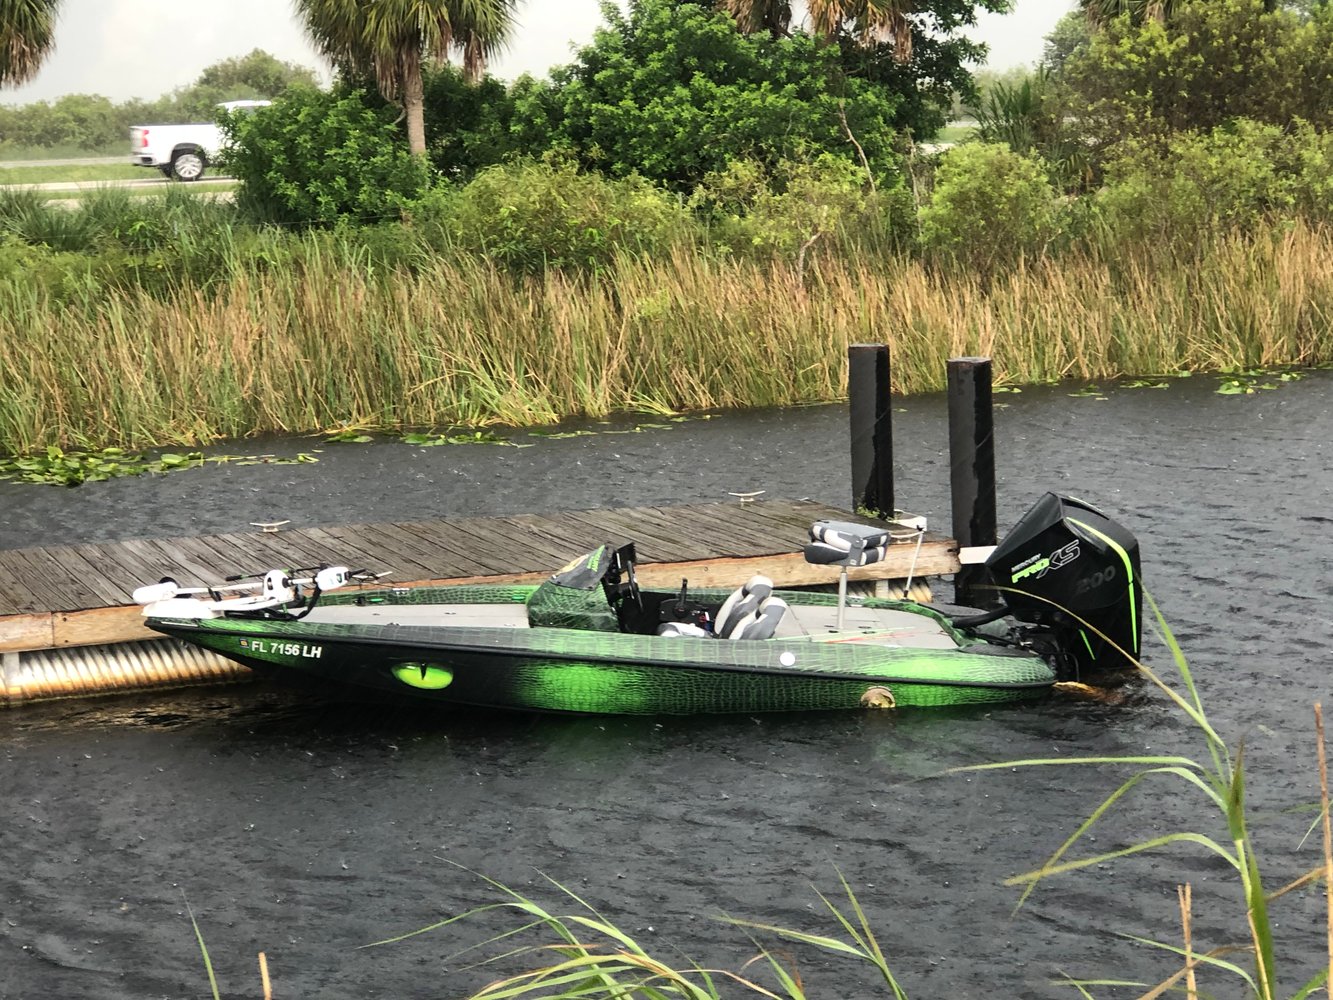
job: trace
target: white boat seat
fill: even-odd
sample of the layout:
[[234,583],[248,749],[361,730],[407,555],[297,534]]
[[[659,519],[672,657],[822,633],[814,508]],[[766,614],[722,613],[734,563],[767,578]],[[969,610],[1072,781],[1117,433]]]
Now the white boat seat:
[[753,616],[763,601],[770,597],[774,588],[772,580],[765,576],[756,574],[745,584],[732,593],[719,609],[713,623],[714,634],[720,638],[726,638],[739,620]]
[[726,633],[716,632],[718,639],[741,640],[759,640],[772,638],[789,606],[779,597],[768,597],[760,603],[755,611],[734,621]]
[[824,565],[865,566],[886,559],[890,538],[889,530],[871,526],[839,521],[816,521],[809,530],[811,540],[804,548],[804,557],[808,563]]

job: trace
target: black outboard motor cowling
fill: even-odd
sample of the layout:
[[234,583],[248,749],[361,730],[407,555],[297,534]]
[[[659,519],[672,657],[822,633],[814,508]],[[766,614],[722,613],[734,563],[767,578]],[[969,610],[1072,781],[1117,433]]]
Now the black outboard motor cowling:
[[1139,547],[1136,536],[1088,503],[1048,492],[1025,514],[986,561],[986,568],[1014,618],[1052,630],[1073,678],[1129,666],[1126,656],[1139,658],[1142,616]]

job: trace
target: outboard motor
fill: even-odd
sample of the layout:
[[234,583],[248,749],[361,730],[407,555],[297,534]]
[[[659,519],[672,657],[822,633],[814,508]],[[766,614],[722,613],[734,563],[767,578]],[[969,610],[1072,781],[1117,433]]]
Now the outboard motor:
[[1138,541],[1132,533],[1090,505],[1074,498],[1047,493],[1024,515],[984,564],[1011,614],[1017,620],[1042,626],[1054,633],[1062,663],[1061,672],[1075,678],[1128,666],[1125,653],[1137,660],[1140,654],[1142,608]]

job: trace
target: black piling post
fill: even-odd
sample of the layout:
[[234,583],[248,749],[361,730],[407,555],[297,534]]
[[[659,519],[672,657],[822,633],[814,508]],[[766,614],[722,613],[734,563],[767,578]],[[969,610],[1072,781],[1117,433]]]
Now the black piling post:
[[888,344],[855,344],[848,347],[849,372],[848,381],[853,509],[892,519],[894,511],[893,457],[890,388],[890,357]]
[[[947,364],[947,374],[953,535],[961,547],[996,545],[997,540],[995,455],[994,450],[992,394],[992,364],[989,358],[966,357],[950,359]],[[999,596],[984,589],[985,571],[981,565],[965,565],[955,577],[955,600],[958,604],[983,608],[998,604]]]

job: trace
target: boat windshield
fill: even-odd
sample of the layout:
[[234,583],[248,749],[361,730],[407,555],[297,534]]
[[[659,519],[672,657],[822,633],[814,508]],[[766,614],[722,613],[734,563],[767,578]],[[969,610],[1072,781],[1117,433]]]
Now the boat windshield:
[[609,544],[603,544],[590,552],[576,558],[554,574],[548,582],[557,586],[581,590],[592,590],[601,582],[613,565],[614,551]]
[[619,548],[605,544],[573,560],[540,585],[529,598],[527,603],[529,625],[609,631],[621,631],[616,607],[633,586],[634,547],[632,543]]

